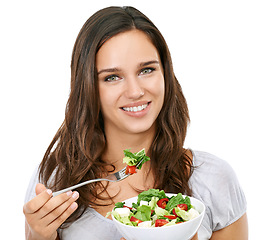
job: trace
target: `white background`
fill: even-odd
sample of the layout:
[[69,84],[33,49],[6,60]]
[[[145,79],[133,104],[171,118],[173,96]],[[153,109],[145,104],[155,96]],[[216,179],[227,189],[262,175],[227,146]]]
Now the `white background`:
[[128,1],[53,1],[48,1],[2,1],[0,7],[0,75],[1,83],[0,87],[1,121],[0,127],[1,147],[1,172],[0,176],[1,192],[1,236],[8,234],[8,239],[24,239],[24,217],[22,211],[25,191],[34,168],[41,160],[46,149],[63,120],[65,107],[69,92],[70,82],[70,63],[73,44],[80,29],[86,20],[99,9],[112,5],[131,5],[136,7],[148,16],[157,26],[165,37],[171,51],[176,75],[180,82],[189,105],[191,120],[186,146],[196,150],[203,150],[214,154],[228,161],[235,170],[247,197],[250,239],[271,239],[271,168],[271,153],[272,115],[271,111],[272,49],[272,1],[257,0],[253,1],[230,0],[226,1]]

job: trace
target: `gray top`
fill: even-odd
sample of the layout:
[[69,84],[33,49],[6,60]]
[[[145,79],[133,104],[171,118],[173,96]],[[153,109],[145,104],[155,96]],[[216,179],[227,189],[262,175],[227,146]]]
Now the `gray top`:
[[[205,240],[210,239],[213,231],[216,231],[226,227],[240,218],[246,211],[246,200],[235,173],[229,164],[225,161],[205,152],[193,151],[193,164],[197,167],[194,171],[189,182],[192,188],[194,197],[202,201],[206,207],[206,212],[202,223],[198,232],[198,238],[201,240]],[[72,240],[76,239],[85,240],[120,240],[121,236],[110,219],[104,217],[90,207],[80,218],[65,229],[59,229],[60,238],[66,240]],[[36,168],[27,190],[25,201],[27,202],[35,196],[35,186],[38,182],[38,168]]]

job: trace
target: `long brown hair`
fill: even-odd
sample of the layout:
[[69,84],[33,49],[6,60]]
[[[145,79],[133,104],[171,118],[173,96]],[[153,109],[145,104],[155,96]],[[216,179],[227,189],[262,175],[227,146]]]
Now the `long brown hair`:
[[[116,34],[134,29],[142,30],[149,37],[159,53],[164,70],[165,88],[164,104],[157,119],[157,128],[156,135],[148,153],[151,159],[151,170],[155,178],[154,188],[163,189],[168,192],[191,194],[191,189],[188,183],[192,170],[190,158],[186,155],[183,147],[189,120],[187,104],[179,84],[174,74],[169,50],[164,38],[154,24],[144,15],[133,7],[110,7],[98,11],[87,20],[79,33],[73,49],[71,65],[71,90],[66,109],[65,120],[57,132],[48,148],[40,165],[40,180],[54,191],[91,179],[98,178],[107,173],[107,164],[101,157],[107,145],[103,125],[103,117],[100,110],[100,106],[96,65],[96,54],[103,43]],[[97,192],[97,188],[102,183],[94,183],[77,189],[80,195],[78,202],[79,207],[68,221],[72,221],[79,216],[89,205],[97,206],[95,199],[103,199]],[[111,170],[114,171],[114,165]]]

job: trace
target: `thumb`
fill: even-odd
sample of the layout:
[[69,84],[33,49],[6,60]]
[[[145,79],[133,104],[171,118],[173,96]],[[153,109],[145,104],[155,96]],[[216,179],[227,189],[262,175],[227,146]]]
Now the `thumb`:
[[37,187],[35,189],[36,195],[38,195],[45,190],[46,190],[46,188],[43,184],[39,183],[35,186]]

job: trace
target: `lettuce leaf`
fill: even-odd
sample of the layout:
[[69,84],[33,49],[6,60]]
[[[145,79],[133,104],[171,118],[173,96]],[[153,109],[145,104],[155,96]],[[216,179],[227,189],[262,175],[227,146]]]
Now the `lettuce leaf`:
[[140,151],[136,153],[132,153],[129,148],[123,151],[125,152],[124,153],[125,157],[123,158],[123,162],[130,166],[134,166],[138,164],[143,158],[143,160],[139,166],[138,165],[137,169],[141,169],[143,164],[151,159],[147,156],[146,157],[145,149],[143,149]]
[[155,210],[155,214],[159,217],[166,215],[170,215],[170,213],[166,210],[160,207],[159,208],[156,204]]
[[176,207],[175,210],[176,214],[180,217],[185,221],[186,221],[190,220],[190,216],[189,212],[184,211],[186,210],[181,210],[180,208]]
[[112,213],[115,219],[122,223],[127,225],[134,226],[132,222],[130,221],[128,216],[124,217],[122,217],[115,211],[112,212]]
[[141,220],[142,221],[147,221],[151,220],[151,207],[146,205],[141,205],[143,206],[139,206],[137,209],[137,213],[133,216],[136,218]]
[[150,206],[153,211],[159,199],[158,197],[152,197],[149,203],[149,207]]
[[165,194],[164,190],[154,189],[150,189],[148,190],[143,192],[138,195],[138,197],[137,204],[139,205],[141,200],[146,201],[151,201],[152,197],[157,197],[160,198],[158,199],[167,198],[166,194]]
[[170,212],[179,204],[187,204],[188,208],[188,210],[191,209],[192,205],[191,204],[190,198],[187,196],[184,198],[181,193],[179,193],[175,196],[171,197],[165,208],[167,210]]

